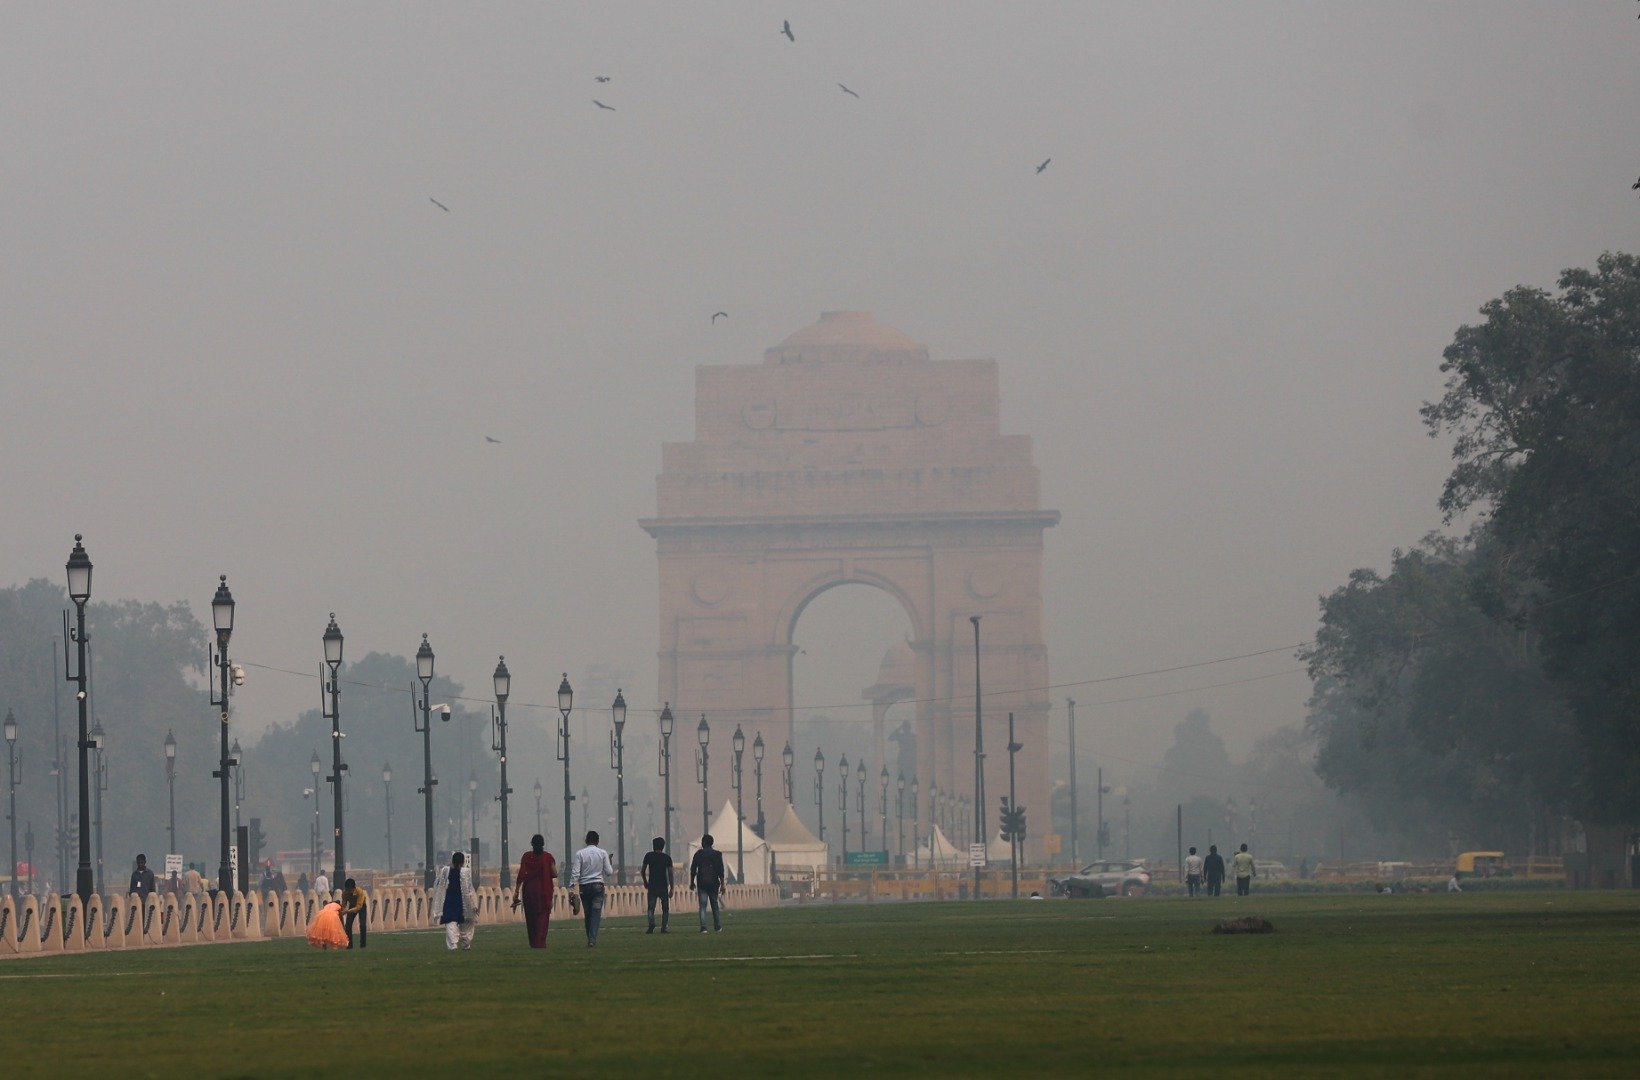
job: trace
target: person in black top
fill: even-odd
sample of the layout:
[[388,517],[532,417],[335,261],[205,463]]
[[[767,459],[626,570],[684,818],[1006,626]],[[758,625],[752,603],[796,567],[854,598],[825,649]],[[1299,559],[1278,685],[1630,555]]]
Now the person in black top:
[[1226,869],[1223,857],[1218,853],[1216,845],[1210,845],[1209,853],[1204,860],[1204,874],[1206,881],[1206,889],[1207,895],[1219,897]]
[[721,932],[720,897],[725,887],[725,874],[722,854],[713,848],[714,841],[710,833],[702,836],[702,848],[695,853],[690,865],[690,885],[697,893],[701,933],[707,933],[706,914],[708,903],[711,907],[714,930]]
[[156,879],[152,871],[147,865],[145,854],[138,854],[136,858],[135,867],[130,879],[128,893],[133,893],[137,895],[140,903],[145,903],[147,897],[156,890]]
[[670,899],[673,891],[673,860],[665,851],[665,839],[657,836],[653,841],[653,850],[645,855],[641,868],[641,876],[647,891],[648,934],[655,931],[655,909],[658,900],[661,908],[661,933],[668,933]]

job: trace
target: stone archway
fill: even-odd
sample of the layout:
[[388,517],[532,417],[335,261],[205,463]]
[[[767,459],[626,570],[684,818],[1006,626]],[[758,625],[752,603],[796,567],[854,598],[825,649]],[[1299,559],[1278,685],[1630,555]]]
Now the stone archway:
[[932,361],[925,347],[862,312],[832,312],[766,352],[763,364],[707,366],[696,369],[696,439],[664,446],[657,515],[640,523],[656,540],[660,574],[659,691],[688,733],[701,712],[713,726],[712,790],[729,791],[728,735],[741,723],[749,739],[759,730],[774,753],[791,737],[792,633],[803,607],[828,588],[850,583],[870,584],[898,598],[911,624],[918,774],[925,800],[933,783],[950,792],[973,790],[973,664],[971,616],[981,615],[988,832],[994,829],[999,794],[1007,793],[1006,717],[1013,710],[1024,750],[1018,759],[1020,799],[1032,812],[1034,853],[1048,824],[1047,657],[1042,638],[1041,569],[1043,534],[1060,516],[1039,506],[1039,479],[1028,437],[1001,434],[998,368],[994,360]]

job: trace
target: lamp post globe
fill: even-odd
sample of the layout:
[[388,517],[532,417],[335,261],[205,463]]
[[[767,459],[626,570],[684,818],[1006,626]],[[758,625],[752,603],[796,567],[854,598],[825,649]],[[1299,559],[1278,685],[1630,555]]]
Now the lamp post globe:
[[417,677],[425,684],[430,682],[434,675],[435,663],[435,655],[428,639],[428,635],[424,633],[415,657],[417,670]]
[[[16,744],[18,729],[16,720],[12,710],[8,708],[3,727],[5,741],[9,744]],[[174,756],[174,741],[168,747],[168,756]]]
[[567,679],[567,672],[562,677],[558,692],[558,707],[561,713],[568,713],[572,711],[573,699],[573,691]]
[[704,714],[702,714],[700,722],[697,728],[697,738],[700,746],[705,747],[708,745],[710,738],[710,730],[708,722]]
[[505,704],[510,695],[510,674],[503,656],[498,659],[498,663],[492,676],[494,694],[498,703]]
[[342,663],[344,639],[336,620],[335,613],[331,612],[327,627],[323,634],[323,653],[325,662],[334,670]]
[[74,603],[81,606],[88,602],[91,593],[92,573],[93,567],[82,542],[82,534],[76,534],[74,547],[66,563],[69,596]]

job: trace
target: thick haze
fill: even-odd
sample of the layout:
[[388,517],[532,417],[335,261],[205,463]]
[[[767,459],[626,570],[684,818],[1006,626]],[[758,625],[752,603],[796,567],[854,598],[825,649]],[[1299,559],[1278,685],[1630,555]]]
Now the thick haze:
[[[0,472],[0,581],[61,580],[73,533],[85,532],[98,598],[189,599],[201,616],[223,571],[240,603],[236,658],[311,672],[332,610],[356,659],[373,649],[408,654],[429,631],[443,673],[484,694],[497,653],[507,653],[517,701],[549,701],[560,672],[624,671],[636,717],[655,703],[656,578],[653,542],[635,522],[652,513],[661,442],[692,437],[694,365],[760,362],[763,350],[830,309],[867,308],[945,357],[999,359],[1005,432],[1032,436],[1046,505],[1064,513],[1046,539],[1047,640],[1056,684],[1289,645],[1311,636],[1318,595],[1435,527],[1447,446],[1424,437],[1416,407],[1440,391],[1439,352],[1487,298],[1640,242],[1639,166],[1640,35],[1633,4],[1077,4],[333,5],[8,5],[0,47]],[[1309,684],[1299,675],[1100,709],[1092,703],[1297,668],[1283,652],[1262,659],[1073,690],[1091,749],[1156,762],[1185,710],[1201,705],[1238,754],[1261,732],[1300,719]],[[904,622],[880,602],[856,619],[827,602],[799,630],[799,705],[855,701]],[[313,682],[256,668],[236,702],[246,732],[317,705]]]

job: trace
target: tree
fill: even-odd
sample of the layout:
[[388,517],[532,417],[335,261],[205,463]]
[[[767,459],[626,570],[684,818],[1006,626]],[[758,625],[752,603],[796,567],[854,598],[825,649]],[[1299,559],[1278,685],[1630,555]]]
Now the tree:
[[1448,517],[1475,510],[1499,546],[1498,562],[1532,585],[1496,596],[1496,613],[1540,635],[1547,673],[1566,698],[1585,753],[1578,809],[1590,820],[1615,823],[1640,817],[1640,633],[1640,261],[1633,255],[1607,253],[1593,270],[1569,269],[1560,277],[1558,294],[1521,286],[1482,307],[1483,323],[1461,327],[1444,356],[1445,395],[1422,410],[1431,435],[1452,434],[1455,464],[1440,501]]

